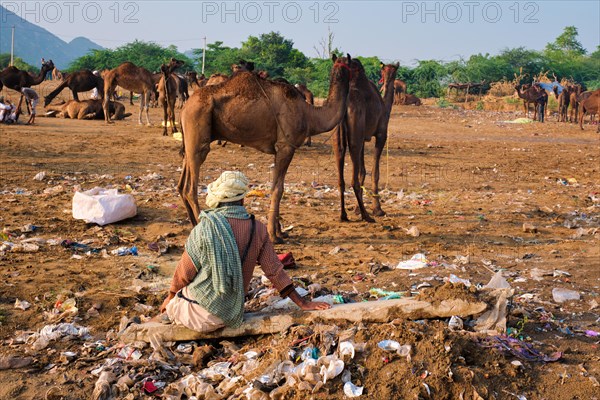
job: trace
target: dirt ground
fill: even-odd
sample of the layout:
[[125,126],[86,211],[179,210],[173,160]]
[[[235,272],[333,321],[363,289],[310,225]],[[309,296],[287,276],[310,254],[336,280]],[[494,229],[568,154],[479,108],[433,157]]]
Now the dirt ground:
[[[299,267],[288,271],[299,285],[320,284],[322,293],[341,294],[346,301],[374,300],[368,290],[376,288],[412,296],[445,284],[451,274],[477,285],[486,283],[500,269],[515,290],[507,323],[514,336],[547,355],[561,351],[561,359],[550,362],[524,360],[486,345],[486,341],[473,335],[466,320],[464,331],[450,331],[447,320],[394,321],[390,324],[363,324],[357,327],[353,341],[366,343],[366,348],[346,364],[355,385],[364,386],[363,399],[599,399],[600,362],[599,337],[593,334],[600,331],[600,136],[592,126],[558,123],[552,115],[547,123],[515,124],[502,122],[524,116],[520,113],[440,108],[431,103],[420,107],[393,107],[387,148],[381,162],[381,200],[387,215],[371,223],[360,222],[353,211],[356,201],[348,187],[346,197],[351,223],[339,222],[339,194],[330,134],[313,137],[313,147],[297,150],[286,179],[286,190],[282,205],[282,221],[290,236],[286,244],[276,246],[278,253],[292,252]],[[122,319],[153,317],[165,295],[166,288],[191,228],[176,189],[181,163],[178,140],[161,136],[159,109],[151,109],[152,127],[137,125],[138,106],[125,105],[135,116],[108,126],[101,122],[38,117],[36,126],[0,125],[0,225],[4,246],[0,256],[0,362],[10,356],[28,360],[25,367],[0,370],[0,399],[90,399],[98,377],[96,369],[121,350],[116,336]],[[249,208],[260,218],[266,218],[272,157],[231,143],[223,147],[214,145],[200,176],[204,186],[226,169],[240,169],[254,182],[257,196],[248,198]],[[232,360],[232,346],[261,352],[260,366],[286,358],[290,347],[302,352],[304,344],[323,345],[319,332],[352,329],[352,325],[333,327],[297,327],[286,334],[207,342],[216,348],[211,360]],[[135,218],[101,227],[71,218],[73,192],[98,186],[116,188],[134,195],[139,211]],[[78,310],[61,320],[89,328],[91,339],[56,340],[39,350],[19,339],[57,321],[53,311],[58,301],[73,298]],[[141,393],[142,380],[151,375],[168,385],[200,367],[178,364],[168,371],[147,361],[152,349],[144,348],[141,359],[123,366],[134,382],[130,393],[115,398],[151,398]],[[342,380],[338,376],[314,393],[291,389],[282,398],[345,398]],[[376,344],[387,338],[412,346],[412,359],[385,354]],[[431,266],[416,270],[394,269],[398,263],[418,253],[426,254]],[[558,304],[552,297],[553,288],[575,289],[581,298]],[[136,246],[140,255],[113,256],[113,249]],[[373,142],[367,144],[366,164],[370,171]],[[26,311],[15,307],[16,299],[32,303]],[[351,163],[347,159],[346,180],[350,182]],[[406,233],[412,226],[419,230],[418,237]],[[33,179],[39,172],[46,172],[42,181]],[[80,243],[82,247],[68,246],[64,240]]]

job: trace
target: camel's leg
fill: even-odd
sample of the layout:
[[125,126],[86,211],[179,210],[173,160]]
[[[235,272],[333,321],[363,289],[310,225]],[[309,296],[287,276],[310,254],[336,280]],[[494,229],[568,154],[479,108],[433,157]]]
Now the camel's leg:
[[168,111],[168,105],[166,99],[163,99],[162,103],[163,109],[163,136],[168,136],[167,130],[168,120],[169,122]]
[[373,156],[374,163],[372,171],[372,187],[374,203],[373,208],[373,214],[376,216],[382,216],[386,214],[381,207],[379,192],[380,166],[380,162],[381,156],[387,140],[387,133],[376,136],[375,149],[374,158]]
[[363,190],[361,186],[360,177],[361,164],[364,148],[364,141],[359,140],[359,143],[349,143],[349,151],[353,167],[352,185],[358,204],[362,219],[368,222],[375,222],[375,220],[368,214],[364,205],[363,196]]
[[113,83],[113,81],[108,81],[108,79],[106,83],[105,81],[105,86],[103,102],[103,110],[106,124],[107,123],[113,123],[110,116],[109,107],[109,103],[111,95],[114,95],[114,92],[116,88],[116,83]]
[[130,91],[129,101],[132,106],[134,105],[133,100],[133,93],[134,92]]
[[76,92],[73,88],[72,91],[73,98],[75,101],[79,101],[78,95],[77,90]]
[[[141,103],[143,98],[143,108],[145,111],[147,126],[151,126],[152,125],[149,117],[149,112],[150,92],[146,91],[141,94],[141,99],[140,101]],[[140,124],[141,122],[141,112],[142,108],[140,108]]]
[[[366,171],[364,155],[365,151],[365,144],[363,144],[361,152],[360,161],[359,180],[361,188],[365,188],[364,184],[366,176]],[[355,208],[355,215],[360,215],[361,213],[360,208],[359,207]]]
[[172,134],[176,132],[178,132],[178,130],[175,124],[175,107],[176,99],[173,99],[171,103],[172,103],[170,107],[170,114],[169,118],[171,123],[171,132]]
[[345,190],[344,171],[344,163],[346,148],[346,144],[342,135],[341,128],[342,130],[341,124],[335,128],[333,136],[333,148],[336,160],[336,164],[338,172],[338,184],[340,195],[340,221],[348,221],[347,214],[345,208],[345,201],[344,194]]
[[273,243],[280,244],[284,242],[279,220],[280,212],[280,204],[284,189],[284,182],[286,173],[294,155],[295,149],[288,144],[276,145],[275,167],[273,172],[274,176],[273,180],[270,206],[268,218],[268,232]]

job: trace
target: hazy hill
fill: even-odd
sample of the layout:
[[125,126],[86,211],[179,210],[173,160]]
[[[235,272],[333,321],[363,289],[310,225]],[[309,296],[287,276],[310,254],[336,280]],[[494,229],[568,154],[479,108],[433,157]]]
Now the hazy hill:
[[[15,56],[21,57],[24,61],[39,68],[41,58],[52,59],[55,65],[60,69],[66,68],[70,62],[93,49],[102,49],[102,47],[86,38],[82,37],[77,37],[68,43],[59,38],[47,30],[23,19],[18,15],[5,8],[0,6],[0,53],[10,53],[11,47],[11,27],[15,25]],[[34,16],[28,15],[28,19]]]

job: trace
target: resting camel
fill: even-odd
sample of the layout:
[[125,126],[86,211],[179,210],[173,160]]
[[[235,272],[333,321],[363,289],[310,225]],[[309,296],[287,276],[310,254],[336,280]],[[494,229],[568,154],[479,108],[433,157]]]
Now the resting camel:
[[109,95],[115,91],[117,85],[127,90],[141,94],[140,99],[139,124],[142,124],[142,112],[145,110],[147,125],[151,125],[149,117],[149,104],[151,92],[154,90],[154,85],[152,75],[147,69],[137,66],[130,62],[125,62],[105,74],[104,91],[104,111],[106,123],[112,123],[108,109]]
[[394,100],[393,104],[396,105],[402,104],[402,103],[401,99],[402,95],[407,93],[407,86],[405,82],[399,79],[395,79],[394,82]]
[[[581,129],[583,130],[583,120],[585,115],[588,114],[594,115],[599,113],[600,109],[600,89],[590,92],[585,92],[582,94],[589,93],[589,96],[585,99],[580,100],[579,120],[579,124]],[[597,132],[600,132],[600,123],[597,127]]]
[[531,86],[527,85],[523,85],[522,87],[516,86],[515,87],[519,98],[523,99],[524,108],[526,113],[527,118],[529,115],[529,104],[532,103],[534,104],[534,115],[533,119],[538,121],[538,108],[540,108],[539,117],[540,122],[544,122],[544,113],[545,107],[548,101],[548,96],[545,90],[535,84]]
[[400,103],[398,104],[405,105],[413,105],[418,106],[422,105],[422,103],[420,99],[416,96],[412,94],[404,93],[406,94],[401,95]]
[[44,105],[47,106],[63,89],[67,87],[72,91],[73,99],[79,101],[78,92],[85,92],[97,88],[100,95],[104,93],[104,84],[103,79],[99,76],[94,75],[92,71],[85,69],[71,74],[55,89],[44,98]]
[[375,222],[366,210],[363,201],[363,190],[366,173],[364,162],[364,150],[365,142],[375,138],[374,164],[372,171],[372,186],[374,203],[373,212],[376,216],[386,215],[381,208],[378,192],[379,176],[379,161],[387,139],[388,126],[394,95],[394,81],[399,64],[380,65],[384,91],[383,99],[374,83],[368,80],[363,67],[359,60],[355,59],[351,63],[351,80],[346,114],[341,123],[335,128],[333,136],[333,147],[336,159],[341,206],[340,221],[348,221],[345,205],[344,194],[345,190],[344,171],[344,161],[346,150],[349,150],[353,167],[352,184],[362,219],[368,222]]
[[[79,119],[104,119],[103,102],[102,100],[94,100],[90,99],[81,101],[75,100],[71,100],[63,104],[57,105],[50,105],[45,108],[49,111],[46,116],[60,115],[64,118]],[[122,103],[114,101],[109,101],[109,111],[112,117],[117,120],[121,120],[132,115],[131,113],[125,113],[125,108]]]
[[[183,61],[172,58],[168,65],[163,64],[161,67],[162,77],[157,85],[159,94],[158,98],[158,102],[163,108],[164,113],[163,124],[163,136],[167,136],[167,127],[169,121],[171,124],[171,133],[174,133],[178,131],[175,123],[175,104],[178,97],[183,97],[184,93],[181,92],[182,82],[185,80],[173,72],[185,64]],[[187,85],[185,88],[187,93]]]
[[211,142],[220,139],[244,145],[275,156],[268,228],[270,238],[277,243],[283,243],[283,236],[279,222],[281,200],[283,193],[285,175],[295,152],[308,137],[332,130],[340,121],[345,113],[349,82],[349,64],[352,60],[350,56],[338,58],[334,55],[327,101],[319,108],[308,104],[293,86],[261,79],[251,72],[240,72],[221,85],[209,86],[195,92],[186,104],[181,113],[181,125],[183,137],[183,170],[177,187],[192,223],[196,225],[200,209],[198,202],[198,182],[200,168],[209,153]]

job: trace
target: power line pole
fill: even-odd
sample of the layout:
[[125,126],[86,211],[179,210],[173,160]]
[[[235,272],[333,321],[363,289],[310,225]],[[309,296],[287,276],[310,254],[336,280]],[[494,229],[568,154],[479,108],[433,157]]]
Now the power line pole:
[[202,59],[202,69],[201,73],[204,74],[205,68],[205,64],[206,46],[206,37],[203,37],[204,43]]
[[13,25],[11,31],[12,29],[11,47],[11,53],[10,66],[13,66],[14,62],[14,41],[15,29],[15,25]]

